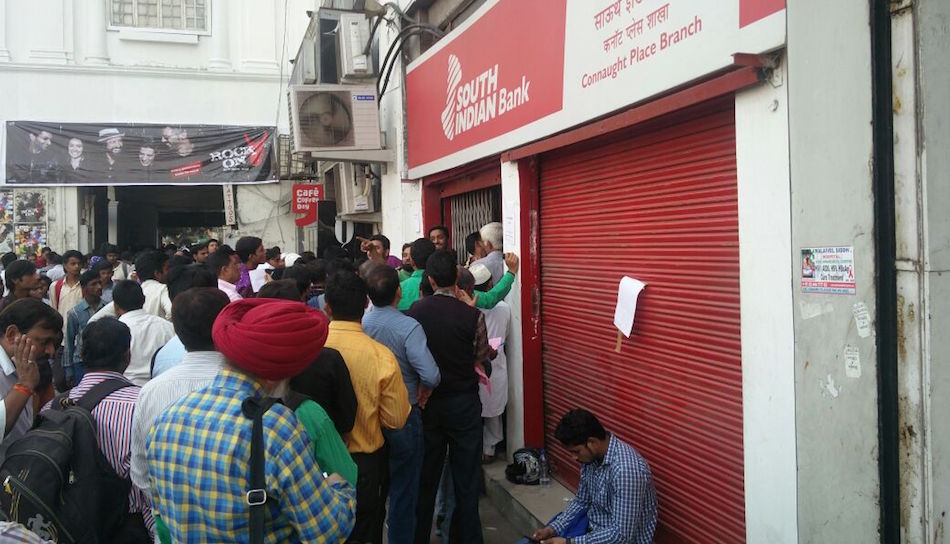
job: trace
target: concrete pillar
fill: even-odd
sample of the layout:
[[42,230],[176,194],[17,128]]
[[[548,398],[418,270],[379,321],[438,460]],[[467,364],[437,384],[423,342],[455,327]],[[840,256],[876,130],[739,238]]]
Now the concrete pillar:
[[85,40],[84,47],[85,51],[83,63],[87,65],[108,65],[110,61],[107,44],[107,0],[91,0],[86,4],[85,15]]
[[6,47],[6,26],[8,17],[6,13],[6,0],[0,0],[0,62],[8,62],[12,59],[9,51]]
[[229,20],[229,3],[225,2],[216,2],[212,13],[211,30],[211,54],[209,60],[208,69],[211,71],[232,71],[230,43]]
[[118,231],[119,203],[116,199],[115,191],[114,187],[109,186],[107,194],[108,196],[108,240],[110,243],[119,244]]

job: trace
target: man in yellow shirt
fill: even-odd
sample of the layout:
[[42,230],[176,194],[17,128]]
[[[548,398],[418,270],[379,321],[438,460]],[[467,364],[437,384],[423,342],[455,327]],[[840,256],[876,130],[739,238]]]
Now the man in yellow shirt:
[[389,349],[363,332],[361,321],[368,300],[366,283],[353,272],[340,271],[326,280],[326,313],[331,320],[326,346],[340,352],[348,369],[357,399],[356,421],[351,432],[343,436],[347,447],[358,468],[356,524],[347,542],[381,543],[385,516],[385,503],[388,492],[388,469],[382,428],[398,429],[403,427],[411,410],[406,389],[397,360]]

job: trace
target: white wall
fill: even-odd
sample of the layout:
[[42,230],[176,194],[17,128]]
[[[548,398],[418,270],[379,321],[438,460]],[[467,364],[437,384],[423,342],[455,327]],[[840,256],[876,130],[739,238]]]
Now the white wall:
[[772,82],[738,93],[736,97],[736,139],[740,259],[739,263],[741,316],[746,533],[748,542],[798,543],[797,516],[794,331],[793,326],[791,222],[789,166],[787,74],[784,65],[775,71]]
[[[0,122],[17,119],[72,122],[124,122],[245,125],[277,125],[281,133],[289,130],[286,99],[286,82],[291,70],[289,59],[293,58],[309,21],[305,12],[316,7],[317,0],[212,0],[211,33],[200,35],[106,29],[106,0],[39,0],[27,2],[0,0],[0,63]],[[296,247],[296,230],[289,209],[289,184],[236,188],[240,233],[254,234],[283,247]],[[76,188],[57,188],[50,191],[49,244],[57,250],[78,246],[79,203]],[[195,43],[175,43],[169,40],[191,38]]]
[[[395,163],[388,164],[382,182],[382,221],[381,230],[391,241],[393,254],[398,254],[403,243],[409,243],[422,236],[426,227],[422,224],[421,209],[421,181],[417,180],[413,181],[405,180],[407,167],[406,163],[404,89],[402,74],[401,56],[392,73],[384,95],[380,98],[381,110],[381,129],[385,134],[387,148],[394,149]],[[389,47],[398,32],[384,21],[377,31],[380,41],[380,62],[382,62]]]
[[[874,223],[871,166],[872,151],[869,4],[863,0],[802,0],[788,3],[788,76],[792,238],[791,253],[794,302],[796,427],[797,441],[799,541],[806,542],[875,542],[879,541],[878,411],[875,334],[860,336],[853,313],[855,303],[864,303],[872,317],[876,314]],[[818,246],[854,246],[856,295],[805,294],[800,290],[800,248]],[[846,375],[845,348],[856,348],[860,359],[860,377]]]
[[[506,439],[509,458],[517,450],[525,445],[524,430],[524,393],[523,328],[523,314],[521,302],[521,281],[522,275],[519,268],[519,274],[506,301],[512,310],[506,341],[506,347],[508,378],[507,433]],[[530,249],[527,245],[527,240],[523,240],[520,225],[520,213],[524,213],[520,199],[520,176],[517,162],[501,162],[501,169],[503,210],[512,210],[515,214],[514,247],[505,246],[505,251],[516,253],[523,262]]]
[[919,334],[921,385],[919,391],[921,402],[920,418],[924,431],[916,433],[925,446],[920,471],[919,503],[911,513],[924,515],[927,523],[918,527],[921,542],[950,543],[947,516],[950,509],[950,430],[945,419],[950,410],[950,336],[947,332],[950,321],[950,216],[947,212],[950,207],[950,145],[950,62],[947,55],[950,44],[950,4],[944,0],[922,0],[915,3],[917,62],[918,108],[907,111],[910,116],[916,113],[914,127],[920,128],[918,152],[910,158],[917,168],[917,184],[908,179],[901,197],[919,200],[916,241],[920,244],[920,259],[913,274],[919,277],[922,306],[916,307],[916,321],[909,323],[909,334],[915,334],[918,323],[922,324]]

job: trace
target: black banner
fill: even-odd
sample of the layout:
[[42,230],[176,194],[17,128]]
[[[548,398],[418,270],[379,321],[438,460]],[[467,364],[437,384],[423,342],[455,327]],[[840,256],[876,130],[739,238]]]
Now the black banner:
[[101,124],[8,121],[6,133],[6,183],[13,185],[170,185],[264,183],[277,180],[279,171],[276,154],[275,127],[249,127],[209,125]]

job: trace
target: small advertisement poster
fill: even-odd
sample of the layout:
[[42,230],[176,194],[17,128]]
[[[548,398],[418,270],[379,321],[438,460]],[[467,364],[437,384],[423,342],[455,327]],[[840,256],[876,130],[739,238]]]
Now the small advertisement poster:
[[2,223],[0,226],[0,254],[11,252],[15,252],[14,224],[10,223]]
[[16,225],[16,240],[17,254],[21,256],[37,255],[43,246],[47,245],[46,232],[46,225]]
[[11,190],[0,190],[0,253],[5,253],[15,251],[14,228],[14,192]]
[[40,249],[47,244],[47,189],[16,190],[4,189],[0,191],[0,254],[9,252],[13,252],[20,256],[26,256],[38,254]]
[[17,191],[15,197],[16,204],[15,213],[15,219],[16,223],[24,223],[37,224],[46,222],[46,197],[45,190],[38,190],[34,191]]
[[810,247],[801,249],[801,282],[802,292],[807,293],[839,294],[852,295],[856,294],[856,287],[854,271],[854,246],[829,246],[827,247]]
[[324,199],[323,184],[293,184],[292,212],[296,214],[306,214],[302,217],[295,218],[296,226],[305,226],[313,223],[317,221],[318,208],[319,202]]

